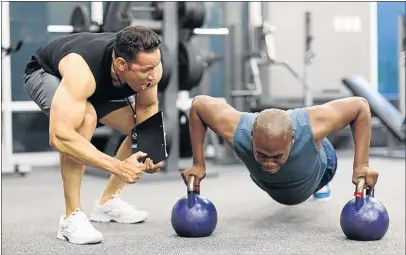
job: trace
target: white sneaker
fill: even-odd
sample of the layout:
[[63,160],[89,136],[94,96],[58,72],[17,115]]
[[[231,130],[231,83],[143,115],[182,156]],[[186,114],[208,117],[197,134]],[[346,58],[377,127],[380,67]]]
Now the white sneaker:
[[72,243],[77,244],[91,244],[98,243],[103,241],[103,235],[97,230],[93,227],[85,213],[77,209],[69,216],[65,219],[65,215],[61,215],[59,223],[59,228],[57,234],[57,238],[62,240],[66,240]]
[[119,191],[112,197],[114,198],[109,200],[101,206],[99,202],[100,201],[96,201],[93,212],[90,217],[90,220],[97,222],[108,222],[112,221],[120,223],[137,223],[145,221],[148,217],[148,212],[139,210],[132,205],[120,199],[119,195],[121,191]]

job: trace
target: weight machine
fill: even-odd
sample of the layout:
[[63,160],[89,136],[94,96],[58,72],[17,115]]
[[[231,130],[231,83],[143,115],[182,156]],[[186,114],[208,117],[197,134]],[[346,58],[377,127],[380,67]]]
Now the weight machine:
[[399,74],[398,78],[399,94],[399,98],[398,107],[396,107],[381,95],[379,92],[370,90],[370,86],[364,78],[356,76],[352,77],[347,77],[343,79],[343,83],[352,91],[354,95],[364,97],[369,103],[373,115],[377,116],[387,132],[387,143],[385,147],[370,147],[370,156],[379,156],[384,157],[405,159],[406,155],[405,148],[405,141],[406,137],[405,133],[406,129],[405,97],[406,71],[405,57],[406,47],[406,25],[405,16],[400,16],[398,22],[398,43],[399,61],[398,70]]
[[[268,2],[249,2],[249,21],[250,25],[248,33],[249,35],[249,53],[245,57],[245,81],[246,87],[241,90],[236,89],[231,92],[232,97],[243,97],[249,105],[248,110],[258,112],[268,108],[288,109],[306,106],[310,106],[314,104],[312,95],[313,91],[310,85],[311,71],[310,73],[311,64],[315,55],[312,49],[312,42],[314,38],[311,31],[311,13],[305,12],[305,43],[304,48],[305,52],[304,63],[304,71],[302,76],[297,73],[287,62],[277,59],[273,33],[277,32],[277,27],[273,26],[264,18],[268,16]],[[269,102],[269,96],[268,86],[263,85],[264,80],[266,85],[271,83],[268,75],[269,71],[267,70],[271,65],[284,67],[291,75],[297,79],[304,89],[303,100],[302,104],[284,104],[280,102]],[[260,99],[264,94],[266,99]]]

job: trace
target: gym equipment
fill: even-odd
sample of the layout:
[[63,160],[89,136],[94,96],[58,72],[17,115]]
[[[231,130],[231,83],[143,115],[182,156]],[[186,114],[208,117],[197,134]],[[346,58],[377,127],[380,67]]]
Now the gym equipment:
[[203,76],[205,64],[202,58],[191,44],[186,42],[179,42],[179,47],[178,49],[179,53],[178,57],[179,59],[179,70],[178,68],[179,73],[178,78],[179,76],[179,90],[190,90],[197,86],[200,82]]
[[[205,21],[205,16],[206,10],[204,2],[178,2],[178,12],[179,26],[180,28],[189,29],[199,28],[203,26]],[[163,20],[163,14],[164,6],[163,2],[152,2],[150,6],[144,6],[146,7],[141,6],[131,7],[130,10],[132,12],[150,12],[153,19],[156,20]]]
[[85,5],[80,5],[75,7],[72,13],[70,21],[70,25],[51,25],[47,26],[47,32],[52,33],[71,33],[90,32],[99,33],[103,32],[101,26],[94,22],[92,22],[89,10]]
[[3,47],[3,46],[1,47],[2,57],[5,56],[7,56],[11,54],[12,53],[18,52],[21,48],[23,44],[23,41],[21,40],[19,41],[18,41],[16,45],[11,45],[7,47]]
[[[314,37],[311,32],[311,13],[306,11],[305,16],[305,45],[304,64],[304,68],[303,79],[306,83],[306,84],[310,85],[309,79],[310,80],[309,74],[310,76],[310,66],[312,62],[315,55],[312,49],[312,44]],[[304,99],[304,105],[307,107],[314,105],[312,92],[309,89],[305,88],[303,97]]]
[[187,184],[187,195],[177,201],[172,210],[171,219],[171,223],[174,230],[180,237],[188,237],[193,238],[210,236],[214,231],[217,224],[217,210],[213,203],[206,198],[200,196],[200,188],[195,186],[195,177],[191,176]]
[[402,129],[405,118],[400,111],[381,95],[378,91],[372,90],[370,85],[364,77],[358,76],[351,76],[343,79],[342,82],[355,96],[359,96],[365,98],[369,103],[372,113],[377,116],[390,132],[393,135],[388,138],[394,138],[404,144],[399,146],[401,148],[396,148],[395,145],[396,141],[389,140],[388,148],[382,150],[370,148],[370,155],[401,158],[405,158],[405,150],[404,146],[405,136],[405,131]]
[[163,42],[160,47],[161,57],[161,61],[163,69],[163,73],[160,82],[159,80],[158,91],[161,92],[165,91],[169,84],[172,70],[173,57],[168,50],[166,46],[165,46]]
[[[164,2],[152,2],[150,6],[143,6],[131,7],[131,2],[126,2],[122,3],[107,3],[106,9],[105,22],[102,26],[96,22],[92,22],[89,12],[86,6],[82,5],[76,7],[73,12],[71,18],[70,25],[49,25],[46,32],[53,33],[70,33],[91,32],[96,33],[117,31],[122,28],[129,25],[142,25],[150,28],[161,34],[163,27],[161,22],[154,22],[154,20],[159,21],[163,21]],[[178,10],[179,28],[182,32],[183,38],[189,40],[194,35],[228,35],[228,28],[201,28],[204,24],[205,13],[206,11],[204,2],[178,2]],[[131,12],[151,12],[153,20],[146,20],[134,19]],[[113,18],[109,12],[114,12]]]
[[180,27],[184,29],[191,29],[200,28],[204,25],[205,21],[206,10],[205,3],[203,2],[179,2],[179,6],[178,8],[183,11],[185,15],[181,17],[180,18],[179,23],[180,21]]
[[214,54],[210,54],[204,55],[197,50],[192,44],[187,41],[180,41],[178,48],[178,62],[179,66],[178,71],[178,77],[179,81],[178,88],[179,91],[189,91],[199,85],[203,77],[204,71],[218,61],[222,60],[222,57]]
[[[233,97],[243,97],[247,98],[251,111],[261,111],[267,108],[272,108],[289,109],[293,108],[313,105],[312,93],[315,91],[310,87],[308,82],[309,78],[309,72],[310,64],[314,56],[314,54],[311,49],[311,45],[313,38],[310,32],[310,13],[305,13],[306,26],[305,65],[305,71],[303,77],[298,74],[288,63],[276,59],[275,48],[273,33],[277,28],[271,25],[266,21],[262,21],[261,26],[257,27],[255,33],[256,39],[262,42],[260,47],[245,56],[246,61],[248,61],[248,66],[249,77],[252,77],[253,84],[248,82],[247,89],[241,90],[232,90],[231,95]],[[289,105],[289,106],[272,103],[260,103],[260,97],[263,93],[263,85],[261,79],[260,67],[265,66],[272,66],[270,65],[281,66],[287,69],[292,76],[297,79],[304,89],[305,93],[302,104],[298,105]]]
[[[15,152],[13,140],[13,126],[15,115],[14,113],[20,111],[28,105],[28,111],[39,111],[39,107],[34,102],[17,102],[12,100],[12,87],[13,85],[11,75],[11,54],[20,49],[23,43],[19,41],[16,46],[11,46],[12,44],[10,36],[10,23],[11,19],[10,12],[10,2],[1,2],[2,11],[1,22],[2,39],[1,74],[1,127],[2,136],[1,145],[2,158],[1,165],[1,174],[18,174],[22,176],[31,171],[32,165],[37,165],[39,160],[47,157],[42,154],[39,157],[39,153],[25,153]],[[46,163],[52,160],[45,159]]]
[[[179,40],[189,41],[192,36],[197,35],[227,35],[229,32],[227,28],[201,28],[204,24],[205,20],[206,8],[204,2],[177,2],[177,16],[179,32]],[[131,3],[126,2],[118,15],[121,20],[129,21],[133,25],[144,23],[149,27],[161,33],[163,24],[159,25],[152,21],[160,21],[164,18],[163,12],[165,8],[164,6],[164,2],[154,2],[149,6],[142,6],[130,7]],[[150,12],[153,20],[138,20],[131,14],[135,12]]]
[[360,178],[356,186],[356,190],[354,194],[355,197],[346,204],[342,210],[340,218],[340,223],[342,230],[348,239],[360,241],[373,241],[382,239],[388,230],[389,224],[389,216],[387,211],[383,204],[374,197],[374,189],[368,189],[365,197],[364,193],[365,185],[365,178]]

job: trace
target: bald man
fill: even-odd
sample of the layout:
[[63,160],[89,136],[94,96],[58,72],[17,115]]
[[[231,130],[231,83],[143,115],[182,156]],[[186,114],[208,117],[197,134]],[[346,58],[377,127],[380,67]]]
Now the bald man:
[[355,148],[354,152],[353,175],[349,180],[355,184],[360,177],[365,177],[367,186],[371,187],[375,186],[378,176],[378,172],[369,167],[369,148],[371,136],[371,115],[368,103],[364,98],[352,97],[336,100],[320,105],[310,107],[294,109],[286,111],[278,109],[267,109],[259,113],[240,112],[222,100],[207,96],[197,96],[193,101],[190,113],[190,131],[193,153],[193,166],[183,172],[185,183],[191,175],[196,176],[197,186],[205,176],[204,141],[208,127],[220,136],[231,146],[247,168],[253,181],[276,201],[285,205],[297,205],[312,197],[319,199],[331,198],[329,183],[335,174],[337,166],[337,158],[335,150],[326,137],[331,133],[351,125]]

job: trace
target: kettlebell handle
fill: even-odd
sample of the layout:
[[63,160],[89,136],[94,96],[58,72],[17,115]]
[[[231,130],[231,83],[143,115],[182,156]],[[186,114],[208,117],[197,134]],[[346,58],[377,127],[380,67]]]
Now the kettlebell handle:
[[[364,197],[364,189],[366,189],[366,181],[364,177],[360,177],[357,182],[356,187],[356,191],[355,189],[354,196],[357,197]],[[368,190],[367,188],[366,195],[369,196],[375,197],[374,196],[374,188],[369,188]]]
[[200,187],[198,186],[196,186],[196,177],[194,175],[190,175],[187,185],[187,192],[190,193],[200,194]]
[[195,176],[191,175],[190,177],[189,175],[189,178],[187,186],[187,191],[190,192],[194,192],[195,190],[195,180],[196,180]]

